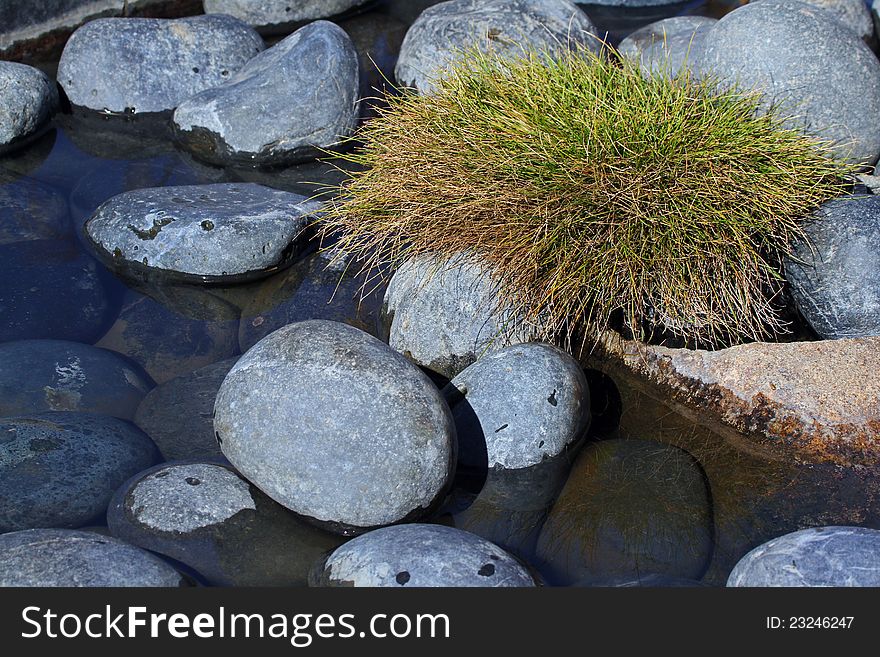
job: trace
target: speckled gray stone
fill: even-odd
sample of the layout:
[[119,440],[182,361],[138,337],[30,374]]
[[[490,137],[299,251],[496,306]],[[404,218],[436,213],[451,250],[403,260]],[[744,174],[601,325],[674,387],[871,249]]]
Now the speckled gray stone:
[[58,108],[59,98],[55,84],[45,73],[28,65],[6,61],[0,61],[0,150],[29,137],[41,130]]
[[379,340],[349,325],[322,320],[311,320],[288,325],[263,338],[236,363],[223,382],[215,404],[215,427],[224,455],[246,477],[281,504],[298,513],[346,532],[409,519],[431,507],[448,482],[454,458],[455,432],[449,408],[426,375]]
[[654,22],[635,31],[620,42],[618,50],[622,56],[638,61],[643,74],[665,73],[671,76],[677,75],[685,65],[695,60],[707,33],[717,21],[712,18],[701,16],[678,16]]
[[[116,321],[96,343],[97,346],[122,353],[138,363],[159,384],[213,363],[238,355],[238,319],[204,320],[182,315],[150,298],[130,291],[124,298],[120,313]],[[235,308],[218,298],[213,298],[212,303],[219,305],[225,304],[229,313],[235,315]]]
[[863,527],[829,526],[804,529],[773,539],[749,552],[739,561],[730,574],[727,587],[880,587],[880,531]]
[[0,343],[0,416],[9,416],[48,411],[73,411],[108,415],[130,420],[144,396],[154,385],[153,381],[139,366],[114,352],[75,342],[50,340],[25,340]]
[[1,245],[0,246],[0,342],[24,339],[57,339],[91,343],[105,330],[115,308],[99,275],[98,265],[78,249],[74,242],[58,240],[35,240]]
[[829,20],[826,10],[790,0],[764,0],[735,9],[719,20],[707,34],[695,64],[699,71],[716,76],[724,82],[764,93],[763,107],[778,105],[782,115],[788,115],[784,125],[835,142],[834,154],[851,162],[874,164],[880,153],[880,63],[867,45],[850,30],[834,20]]
[[[871,13],[865,0],[796,0],[806,4],[823,9],[831,14],[842,24],[848,28],[865,41],[871,41],[874,29]],[[750,0],[751,4],[764,0]]]
[[535,465],[560,454],[586,431],[590,419],[589,390],[583,370],[570,355],[548,344],[529,343],[508,347],[480,359],[457,375],[443,391],[452,411],[459,442],[459,461],[467,466],[514,469]]
[[101,519],[114,490],[129,477],[158,461],[159,453],[152,441],[133,425],[117,418],[70,412],[52,412],[0,419],[0,532],[41,527],[76,528]]
[[500,306],[497,297],[498,286],[492,279],[491,270],[457,256],[443,263],[424,256],[405,262],[391,277],[384,299],[383,318],[390,346],[421,366],[450,379],[484,355],[509,345],[528,341],[534,332],[516,317],[511,310]]
[[269,28],[278,29],[295,22],[308,21],[337,15],[363,4],[368,0],[204,0],[204,9],[206,13],[218,13],[232,15],[260,29]]
[[247,303],[243,307],[239,335],[239,343],[242,351],[248,349],[274,330],[293,322],[311,319],[324,319],[346,323],[378,337],[379,324],[384,288],[368,281],[366,275],[358,274],[358,264],[346,258],[334,260],[331,252],[322,250],[304,258],[265,282],[249,294]]
[[112,266],[126,265],[145,268],[179,279],[217,281],[227,279],[241,280],[263,277],[276,270],[299,252],[305,228],[320,204],[299,195],[250,183],[220,183],[216,184],[142,189],[122,193],[102,204],[85,224],[85,234],[94,245],[100,257]]
[[450,0],[427,8],[411,26],[404,39],[395,71],[398,84],[417,89],[421,93],[431,93],[436,87],[436,80],[448,70],[457,50],[475,47],[507,57],[518,57],[531,50],[545,50],[550,53],[562,52],[577,43],[597,52],[600,42],[595,36],[596,28],[584,12],[569,0]]
[[0,535],[0,586],[7,587],[176,587],[189,585],[183,576],[167,563],[146,551],[117,539],[91,532],[60,529],[33,529]]
[[223,457],[214,435],[213,424],[213,408],[217,393],[223,380],[238,358],[234,357],[201,368],[170,380],[155,388],[144,397],[134,416],[135,423],[155,441],[166,460]]
[[41,239],[61,239],[67,237],[70,232],[67,201],[62,193],[51,186],[33,179],[25,177],[0,186],[0,208],[2,208],[2,220],[0,220],[0,244]]
[[378,529],[356,538],[336,549],[327,559],[321,571],[316,572],[310,583],[314,586],[395,587],[535,587],[535,580],[521,564],[499,547],[475,535],[447,526],[427,524],[407,524]]
[[359,79],[357,54],[350,38],[340,27],[327,21],[317,21],[303,27],[251,60],[225,84],[203,91],[180,104],[173,114],[173,126],[177,139],[198,158],[220,165],[237,162],[266,166],[286,164],[313,159],[351,136],[357,124]]
[[809,242],[797,241],[793,246],[794,260],[788,259],[785,263],[785,275],[797,308],[820,337],[829,339],[863,337],[880,335],[880,224],[880,196],[862,195],[835,199],[824,204],[804,227]]
[[77,29],[67,42],[58,65],[58,80],[72,104],[100,111],[121,112],[159,112],[173,109],[182,101],[205,89],[225,82],[249,60],[264,48],[263,40],[249,25],[231,16],[210,15],[173,19],[129,18],[103,18],[92,21]]
[[318,559],[345,540],[304,523],[225,465],[198,462],[164,464],[137,474],[117,491],[108,509],[108,525],[113,535],[146,549],[171,557],[194,569],[211,584],[225,586],[305,586],[310,568]]
[[686,452],[670,445],[647,440],[610,438],[585,448],[578,457],[567,480],[542,529],[537,544],[537,565],[550,583],[566,585],[589,578],[636,578],[641,572],[699,580],[709,563],[713,547],[712,509],[705,477],[698,463]]

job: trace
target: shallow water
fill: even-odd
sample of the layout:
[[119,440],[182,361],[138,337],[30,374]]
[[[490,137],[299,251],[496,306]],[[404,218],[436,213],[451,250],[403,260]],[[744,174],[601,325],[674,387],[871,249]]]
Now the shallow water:
[[[205,286],[125,281],[96,262],[91,265],[99,283],[89,282],[94,301],[86,327],[75,313],[84,274],[73,276],[57,263],[79,258],[92,262],[81,236],[82,224],[103,201],[125,190],[146,187],[247,180],[311,196],[322,185],[336,185],[345,177],[330,163],[309,163],[281,170],[222,169],[204,165],[174,147],[162,117],[128,120],[66,113],[58,116],[50,130],[26,149],[0,159],[0,192],[31,207],[34,220],[39,221],[38,207],[26,188],[38,185],[62,201],[55,224],[39,227],[51,240],[5,244],[0,269],[8,274],[0,284],[0,341],[22,338],[20,327],[35,316],[45,316],[46,337],[87,341],[128,355],[160,383],[212,363],[235,357],[273,330],[289,322],[317,317],[343,321],[380,336],[381,286],[361,301],[362,280],[352,276],[339,285],[339,270],[326,270],[326,259],[315,253],[284,271],[258,282],[232,286]],[[698,412],[673,407],[621,372],[599,373],[604,364],[588,363],[594,414],[591,430],[577,448],[593,449],[600,441],[618,438],[656,441],[682,448],[694,458],[707,490],[710,520],[706,562],[686,577],[711,585],[723,585],[732,567],[745,552],[770,538],[807,526],[841,524],[880,527],[877,481],[869,473],[830,466],[809,466],[770,460],[741,448],[749,441],[704,421]],[[434,519],[489,537],[534,566],[551,583],[558,579],[539,552],[540,532],[577,456],[576,448],[560,459],[520,473],[459,473],[455,490]],[[364,96],[384,84],[384,76],[369,65],[371,58],[391,78],[397,50],[407,25],[430,2],[386,0],[340,23],[353,35],[362,55]],[[723,15],[740,2],[714,1],[626,11],[586,5],[585,10],[614,44],[634,29],[661,18],[680,14]],[[576,523],[568,523],[559,544],[571,553],[587,555],[593,549]],[[645,485],[645,473],[636,468],[621,488],[637,491]],[[627,514],[609,508],[619,530]],[[631,517],[634,531],[645,526],[645,517]],[[52,72],[56,63],[42,61],[40,68]],[[8,271],[16,257],[27,264]],[[661,485],[676,486],[674,473]],[[591,581],[603,581],[601,571]],[[689,536],[677,537],[687,546]]]

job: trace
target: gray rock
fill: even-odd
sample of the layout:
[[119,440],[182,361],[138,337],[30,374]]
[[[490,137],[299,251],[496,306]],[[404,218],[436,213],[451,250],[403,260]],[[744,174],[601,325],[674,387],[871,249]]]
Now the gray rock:
[[[797,0],[806,4],[823,9],[831,14],[842,24],[851,30],[858,36],[868,43],[872,40],[874,29],[871,13],[865,0]],[[749,0],[753,3],[762,0]]]
[[248,295],[248,301],[243,308],[239,334],[240,348],[245,351],[271,332],[293,322],[311,319],[323,319],[346,323],[378,337],[383,289],[366,280],[366,276],[357,274],[357,265],[348,259],[334,260],[331,252],[322,251],[306,257],[283,272],[267,280]]
[[55,84],[45,73],[28,65],[0,60],[0,151],[32,136],[43,128],[51,117],[58,110],[59,98]]
[[237,162],[266,166],[287,164],[313,159],[328,149],[338,146],[354,132],[357,123],[359,82],[358,57],[350,38],[339,26],[326,21],[317,21],[302,28],[252,59],[224,84],[206,90],[182,102],[173,113],[173,126],[177,139],[198,158],[220,165]]
[[246,24],[230,16],[210,15],[173,19],[124,18],[102,18],[90,22],[75,31],[66,44],[59,63],[57,78],[72,104],[100,111],[135,113],[172,110],[182,101],[206,89],[225,82],[264,47],[261,37]]
[[677,16],[652,23],[632,33],[620,42],[618,49],[619,53],[638,62],[644,75],[662,73],[675,76],[689,63],[698,58],[698,53],[708,32],[717,21],[712,18],[700,16]]
[[111,319],[114,308],[99,275],[98,265],[69,242],[52,240],[36,240],[0,245],[0,326],[0,342],[25,339],[55,339],[91,343],[99,336]]
[[170,380],[154,389],[143,399],[134,416],[134,422],[154,440],[166,460],[188,459],[223,458],[213,430],[213,409],[217,393],[223,380],[238,358],[223,360]]
[[682,0],[591,0],[587,3],[579,0],[577,4],[593,5],[625,8],[648,7],[671,5],[681,4]]
[[[95,345],[124,354],[140,365],[159,384],[213,363],[232,357],[239,353],[237,341],[238,320],[202,320],[180,315],[164,305],[144,296],[131,292],[124,297],[121,311],[116,321]],[[222,300],[214,298],[215,303],[222,304]],[[228,311],[234,314],[235,309],[229,306]]]
[[223,382],[215,404],[215,427],[224,455],[246,477],[283,506],[340,531],[354,531],[409,519],[431,508],[449,481],[454,458],[455,433],[450,411],[432,382],[416,367],[375,338],[347,324],[319,320],[312,320],[288,325],[263,338],[236,363]]
[[862,527],[830,526],[810,528],[794,532],[769,541],[751,551],[740,560],[731,572],[727,584],[731,587],[880,587],[880,531]]
[[568,354],[548,344],[531,343],[511,346],[478,360],[457,375],[443,391],[452,411],[459,443],[459,461],[466,466],[513,469],[529,467],[561,454],[586,431],[590,420],[589,390],[585,376],[579,364]]
[[863,195],[835,199],[824,204],[805,227],[808,241],[797,241],[792,248],[794,258],[785,261],[785,276],[790,284],[791,294],[800,312],[820,337],[830,339],[864,337],[880,335],[880,205],[880,196]]
[[498,286],[488,268],[460,258],[440,262],[423,256],[408,261],[395,272],[389,283],[384,300],[383,319],[390,346],[405,355],[419,365],[450,379],[484,355],[509,345],[528,341],[534,332],[514,315],[511,309],[500,306],[498,299]]
[[506,57],[519,57],[531,50],[545,50],[550,53],[559,53],[578,44],[598,52],[600,41],[595,35],[596,28],[584,12],[567,0],[450,0],[427,8],[411,26],[403,42],[395,72],[397,80],[401,85],[417,89],[421,93],[431,93],[436,87],[436,82],[450,67],[457,50],[475,47]]
[[335,16],[358,6],[365,4],[367,0],[204,0],[204,9],[207,14],[215,13],[232,15],[259,29],[279,30],[298,22],[307,21]]
[[73,411],[106,415],[130,420],[144,396],[154,385],[152,380],[139,366],[116,353],[76,342],[49,340],[25,340],[0,343],[0,416],[24,415],[48,411]]
[[835,155],[850,162],[873,164],[880,154],[880,133],[875,129],[880,121],[880,62],[864,42],[837,21],[829,20],[825,10],[790,0],[763,0],[736,9],[719,20],[708,33],[695,63],[698,70],[718,77],[721,81],[764,93],[762,107],[778,106],[783,116],[788,116],[783,125],[834,142]]
[[127,268],[135,273],[145,270],[162,274],[175,279],[200,281],[243,280],[263,277],[286,264],[302,250],[309,221],[321,205],[302,196],[249,183],[217,183],[219,184],[142,189],[119,194],[103,204],[85,224],[84,231],[102,259],[111,266]]
[[330,550],[338,546],[343,539],[305,524],[229,468],[222,465],[206,463],[162,464],[136,475],[117,491],[108,510],[108,525],[113,535],[143,548],[168,556],[194,569],[211,584],[223,586],[305,586],[311,566]]
[[0,221],[0,244],[41,239],[61,239],[67,237],[70,232],[67,201],[60,191],[46,184],[27,177],[0,186],[0,208],[2,208],[2,221]]
[[112,494],[126,479],[156,462],[160,454],[151,440],[133,425],[117,418],[72,412],[52,412],[0,419],[0,498],[0,532],[43,527],[77,528],[102,519]]
[[315,586],[396,587],[535,587],[535,580],[521,564],[499,547],[470,533],[442,525],[422,524],[408,524],[378,529],[356,538],[336,549],[310,583]]
[[652,441],[629,439],[613,439],[599,442],[581,453],[539,536],[537,550],[542,572],[552,584],[570,584],[579,580],[612,577],[637,578],[641,572],[699,580],[708,565],[712,550],[712,513],[706,481],[700,466],[689,454],[673,446]]
[[0,535],[0,586],[7,587],[176,587],[188,585],[183,576],[167,563],[146,551],[117,539],[91,532],[60,529],[32,529]]

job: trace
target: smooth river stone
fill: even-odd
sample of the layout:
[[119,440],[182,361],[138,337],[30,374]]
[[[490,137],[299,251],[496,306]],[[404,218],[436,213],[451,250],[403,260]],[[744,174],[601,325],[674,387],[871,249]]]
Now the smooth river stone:
[[59,106],[59,96],[53,80],[40,70],[24,64],[7,61],[0,61],[0,152],[15,147],[41,131]]
[[206,14],[218,13],[234,16],[261,30],[276,31],[283,30],[295,23],[334,16],[364,4],[368,0],[204,0],[204,10]]

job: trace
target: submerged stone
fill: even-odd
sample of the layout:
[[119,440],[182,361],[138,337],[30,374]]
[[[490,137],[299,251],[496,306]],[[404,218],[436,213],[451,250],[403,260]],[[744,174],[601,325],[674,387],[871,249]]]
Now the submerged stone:
[[220,183],[216,184],[142,189],[119,194],[100,206],[85,224],[85,233],[96,248],[99,256],[110,266],[128,266],[136,272],[144,270],[183,280],[219,281],[252,279],[265,276],[286,264],[303,249],[308,223],[320,205],[302,196],[250,183]]
[[395,587],[535,587],[535,579],[516,559],[494,544],[470,533],[446,526],[427,524],[406,524],[378,529],[353,539],[335,550],[326,560],[322,568],[316,571],[310,583],[315,586]]
[[0,204],[3,214],[0,224],[0,244],[43,239],[62,239],[68,236],[70,232],[67,201],[60,191],[47,184],[25,177],[0,186]]
[[154,385],[153,381],[139,366],[114,352],[75,342],[52,340],[24,340],[0,343],[0,416],[24,415],[48,411],[73,411],[106,415],[130,420],[144,396]]
[[305,586],[313,563],[344,540],[304,523],[223,464],[197,463],[164,464],[138,474],[117,490],[108,512],[108,524],[114,536],[179,561],[194,569],[211,584],[222,586]]
[[227,15],[204,15],[177,19],[128,18],[104,18],[91,21],[76,30],[67,42],[58,65],[58,80],[72,104],[100,111],[136,113],[172,110],[184,100],[203,90],[223,83],[265,47],[260,36],[244,22]]
[[339,27],[327,21],[319,21],[305,26],[252,59],[226,83],[192,96],[178,106],[173,115],[173,125],[177,139],[197,157],[215,164],[242,163],[267,166],[287,164],[312,159],[345,141],[355,131],[358,115],[358,67],[357,54],[348,35]]
[[151,553],[117,539],[92,532],[61,529],[30,529],[0,535],[0,586],[7,587],[177,587],[189,585],[185,578],[170,565]]
[[447,486],[454,463],[455,430],[448,407],[431,381],[416,367],[375,338],[349,325],[322,320],[311,320],[288,325],[263,338],[240,359],[226,377],[216,398],[214,427],[223,452],[237,470],[283,506],[334,529],[349,533],[410,519],[430,509]]
[[133,425],[114,417],[68,412],[52,412],[0,419],[0,533],[40,527],[58,527],[75,528],[102,520],[111,496],[117,487],[129,477],[156,462],[159,456],[158,451],[150,439]]

